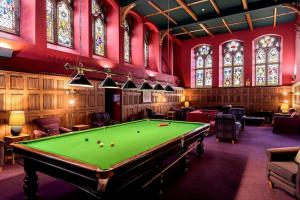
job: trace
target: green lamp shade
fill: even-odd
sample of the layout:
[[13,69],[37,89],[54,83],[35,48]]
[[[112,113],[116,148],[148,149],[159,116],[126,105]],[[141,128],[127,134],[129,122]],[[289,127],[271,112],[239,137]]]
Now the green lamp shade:
[[128,79],[122,87],[122,89],[130,90],[134,90],[138,88],[137,87],[133,81],[129,79]]
[[103,80],[99,86],[99,88],[104,88],[115,89],[119,88],[116,83],[112,80],[111,76],[108,75],[105,79],[104,82]]
[[154,90],[159,91],[164,91],[164,89],[161,84],[157,83],[154,88]]
[[167,85],[165,88],[166,91],[169,92],[174,92],[176,90],[173,89],[171,85]]
[[85,74],[79,73],[69,81],[67,83],[68,86],[72,86],[85,87],[93,87],[93,86],[89,80],[83,75]]
[[150,84],[145,81],[141,86],[139,89],[142,90],[153,90],[153,88]]

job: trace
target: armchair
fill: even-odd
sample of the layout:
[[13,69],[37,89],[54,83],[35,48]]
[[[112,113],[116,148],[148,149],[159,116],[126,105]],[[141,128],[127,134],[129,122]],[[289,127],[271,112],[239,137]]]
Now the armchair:
[[294,196],[298,199],[300,199],[300,163],[296,162],[295,158],[300,149],[300,147],[288,147],[284,148],[277,148],[269,149],[266,151],[268,159],[267,164],[267,178],[269,182],[269,186],[272,188],[275,186],[284,190]]
[[237,140],[239,136],[241,127],[241,124],[238,122],[236,122],[236,119],[234,115],[230,114],[217,114],[215,120],[215,125],[216,139],[218,143],[220,140],[221,139],[230,139],[232,142],[233,145]]
[[273,131],[274,133],[285,134],[299,134],[300,132],[300,118],[296,116],[295,117],[283,116],[274,116],[273,119]]
[[154,119],[164,119],[165,117],[165,115],[158,113],[154,112],[152,109],[146,108],[147,118]]
[[[55,116],[56,117],[50,117],[34,119],[32,123],[36,124],[39,130],[34,131],[34,137],[37,138],[47,136],[57,135],[63,133],[71,132],[73,130],[63,127],[61,127],[59,126],[60,122],[60,118]],[[38,133],[40,134],[35,134]]]
[[119,121],[113,120],[110,118],[110,114],[107,112],[95,112],[97,113],[92,113],[90,116],[92,127],[98,127],[112,125],[119,123]]
[[241,129],[243,130],[245,126],[245,109],[243,108],[231,108],[229,112],[230,114],[235,115],[236,119],[236,121],[238,121],[241,125]]
[[5,158],[4,160],[5,156],[5,142],[1,140],[0,141],[0,173],[2,171],[4,164]]

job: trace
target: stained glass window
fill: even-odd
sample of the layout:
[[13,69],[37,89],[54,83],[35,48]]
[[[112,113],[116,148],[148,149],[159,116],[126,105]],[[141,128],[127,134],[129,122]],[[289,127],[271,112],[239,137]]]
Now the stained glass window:
[[54,40],[55,36],[54,38],[55,31],[54,24],[55,8],[55,1],[53,0],[47,0],[46,3],[46,12],[47,28],[47,41],[51,43],[52,43],[56,42]]
[[3,31],[11,33],[18,34],[19,32],[19,0],[0,0],[0,30]]
[[124,21],[124,61],[128,63],[132,62],[131,61],[131,45],[130,28],[130,23],[128,18],[127,17]]
[[280,59],[280,53],[281,47],[280,49],[281,38],[278,36],[269,35],[261,37],[256,41],[255,58],[255,75],[256,85],[260,86],[273,85],[279,85],[279,81]]
[[101,56],[105,56],[106,50],[106,30],[104,14],[104,8],[100,0],[92,0],[92,14],[94,18],[93,23],[93,27],[94,31],[93,35],[94,39],[94,53],[97,55]]
[[73,0],[46,0],[46,9],[47,31],[47,42],[71,48],[72,46],[73,48],[73,13],[72,4]]
[[211,46],[207,45],[202,45],[195,49],[194,54],[195,58],[196,78],[196,87],[208,87],[212,86],[212,51]]
[[147,67],[145,68],[149,67],[149,46],[150,40],[149,36],[150,38],[150,33],[148,29],[146,29],[144,37],[144,67]]
[[223,59],[223,86],[226,87],[236,87],[243,86],[244,74],[244,50],[243,43],[239,41],[235,40],[231,40],[233,41],[229,41],[222,45]]

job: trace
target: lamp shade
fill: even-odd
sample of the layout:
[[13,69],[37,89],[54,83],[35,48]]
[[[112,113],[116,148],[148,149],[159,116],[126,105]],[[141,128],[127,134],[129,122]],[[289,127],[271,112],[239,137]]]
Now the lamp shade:
[[185,101],[184,104],[185,107],[189,107],[189,101]]
[[172,87],[172,86],[168,84],[165,88],[166,92],[174,92],[175,91]]
[[147,90],[145,91],[149,90],[153,90],[153,88],[150,84],[145,81],[144,82],[139,89],[142,90]]
[[162,84],[157,83],[154,88],[154,90],[159,91],[164,91],[164,88],[160,85]]
[[134,90],[138,88],[137,87],[134,82],[130,79],[128,79],[122,87],[122,89],[130,90]]
[[72,86],[85,87],[93,87],[93,86],[89,80],[85,77],[83,73],[76,73],[78,74],[69,81],[67,83],[68,86]]
[[25,124],[25,115],[24,111],[12,111],[10,112],[9,121],[9,125],[12,126],[21,126]]
[[282,113],[288,113],[289,108],[289,104],[287,103],[282,103],[280,107]]
[[107,76],[104,81],[103,80],[99,86],[99,88],[106,88],[115,89],[119,88],[116,83],[115,83],[111,77],[111,75],[107,75]]

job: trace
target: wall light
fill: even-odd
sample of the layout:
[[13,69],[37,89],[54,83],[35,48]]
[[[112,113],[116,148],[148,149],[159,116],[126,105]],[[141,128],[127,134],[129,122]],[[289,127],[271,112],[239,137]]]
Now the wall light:
[[70,99],[68,103],[69,103],[70,106],[73,106],[75,104],[75,100],[74,99]]

